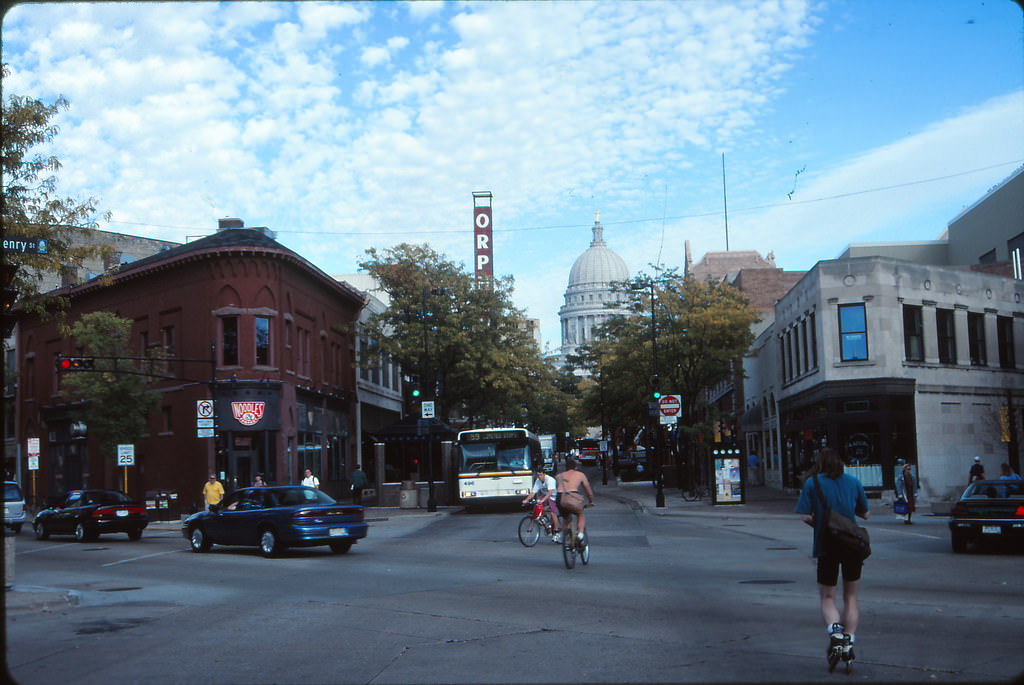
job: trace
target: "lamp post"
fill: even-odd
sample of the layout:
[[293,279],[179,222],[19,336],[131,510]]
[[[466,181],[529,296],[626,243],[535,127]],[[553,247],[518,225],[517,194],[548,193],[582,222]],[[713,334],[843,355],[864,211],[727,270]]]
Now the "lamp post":
[[[445,293],[445,289],[424,287],[422,291],[421,310],[420,314],[423,326],[423,355],[421,363],[421,376],[422,382],[429,390],[429,400],[435,403],[434,415],[437,416],[437,385],[436,378],[431,377],[429,365],[429,351],[427,299],[428,294],[440,295]],[[427,506],[428,512],[437,512],[434,483],[432,445],[432,438],[427,419],[423,418],[422,405],[421,403],[421,416],[419,420],[424,432],[427,445],[426,455],[428,484],[428,501]]]
[[652,366],[651,387],[651,396],[652,400],[649,405],[649,422],[651,426],[651,437],[650,444],[653,452],[654,474],[656,489],[656,507],[661,508],[665,506],[664,488],[660,448],[661,438],[661,428],[658,413],[658,399],[660,395],[660,378],[658,372],[656,325],[655,312],[655,283],[652,278],[639,286],[650,288],[651,316]]

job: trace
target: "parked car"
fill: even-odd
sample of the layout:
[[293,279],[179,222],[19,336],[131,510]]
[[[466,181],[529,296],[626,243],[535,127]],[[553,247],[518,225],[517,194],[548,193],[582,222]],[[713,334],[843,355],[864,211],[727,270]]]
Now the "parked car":
[[645,479],[650,479],[651,475],[647,468],[647,463],[646,450],[641,449],[622,452],[619,457],[617,466],[618,470],[618,475],[625,481],[633,481]]
[[37,539],[44,540],[53,534],[71,534],[80,542],[94,541],[100,534],[126,533],[130,540],[138,540],[148,524],[148,516],[144,505],[135,501],[124,493],[116,490],[90,489],[69,491],[59,505],[39,511],[33,521],[33,528]]
[[17,482],[11,481],[5,481],[5,489],[4,526],[17,533],[19,534],[26,519],[26,504],[21,489]]
[[257,546],[265,557],[276,556],[291,547],[329,546],[333,553],[345,554],[357,540],[367,536],[367,527],[362,506],[339,503],[321,490],[300,486],[242,488],[230,494],[210,511],[200,512],[189,517],[182,523],[182,531],[194,552],[207,552],[213,544],[226,545]]
[[1002,542],[1024,544],[1024,480],[986,480],[975,482],[968,486],[952,509],[949,521],[952,550],[957,553],[966,552],[970,543],[990,542]]

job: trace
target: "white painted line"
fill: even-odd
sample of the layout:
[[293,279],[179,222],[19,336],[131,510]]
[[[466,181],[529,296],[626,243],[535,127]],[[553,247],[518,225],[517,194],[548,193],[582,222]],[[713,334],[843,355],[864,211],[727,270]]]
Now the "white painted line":
[[100,566],[102,567],[107,567],[154,557],[186,551],[191,551],[189,550],[172,550],[170,551],[155,553],[107,563]]

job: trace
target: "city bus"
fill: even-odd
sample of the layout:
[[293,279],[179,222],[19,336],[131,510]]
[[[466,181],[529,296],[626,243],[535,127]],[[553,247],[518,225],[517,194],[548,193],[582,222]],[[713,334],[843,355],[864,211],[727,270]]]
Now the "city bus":
[[514,428],[467,429],[458,433],[457,442],[458,493],[460,504],[471,505],[518,504],[532,489],[532,467],[542,459],[541,446],[538,436],[523,428]]

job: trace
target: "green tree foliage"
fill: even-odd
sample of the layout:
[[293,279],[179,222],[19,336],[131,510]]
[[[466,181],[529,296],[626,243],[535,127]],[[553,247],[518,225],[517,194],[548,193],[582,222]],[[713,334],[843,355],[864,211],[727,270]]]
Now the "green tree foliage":
[[[50,104],[28,97],[8,93],[0,109],[0,160],[3,180],[2,209],[3,232],[6,238],[21,237],[47,241],[48,254],[7,254],[4,260],[21,266],[14,282],[20,296],[19,307],[42,314],[50,307],[67,304],[55,298],[39,298],[37,272],[59,273],[68,268],[80,265],[83,260],[105,255],[112,248],[104,245],[83,246],[73,240],[96,228],[97,199],[82,201],[60,196],[57,186],[61,163],[56,156],[39,154],[33,151],[51,142],[60,131],[53,121],[60,111],[68,109],[70,103],[62,96]],[[8,66],[2,65],[2,73],[5,80],[9,73]]]
[[[578,363],[591,371],[592,381],[584,390],[582,410],[591,421],[599,420],[602,384],[606,421],[620,425],[643,425],[647,419],[647,406],[652,390],[651,376],[655,373],[660,377],[660,391],[664,394],[681,394],[684,422],[696,418],[701,390],[731,379],[738,360],[745,356],[754,339],[751,327],[759,318],[742,292],[729,284],[718,282],[703,282],[680,276],[674,268],[655,276],[640,275],[622,287],[633,295],[623,316],[613,317],[597,330],[594,342],[584,349]],[[651,283],[653,283],[654,325],[652,337]]]
[[159,395],[147,389],[147,383],[143,376],[137,375],[134,365],[122,358],[130,355],[129,342],[132,322],[107,312],[100,311],[85,314],[70,327],[70,334],[82,356],[96,356],[95,371],[64,372],[60,390],[80,406],[76,417],[87,424],[90,434],[96,438],[103,453],[112,456],[116,453],[116,444],[133,444],[146,432],[149,415],[159,404]]
[[556,422],[558,400],[553,368],[542,360],[533,336],[521,326],[525,316],[511,304],[512,279],[495,279],[489,287],[479,287],[471,275],[427,245],[401,244],[381,252],[371,248],[360,267],[372,275],[391,300],[387,310],[369,320],[362,333],[370,342],[369,359],[384,353],[400,364],[406,376],[419,375],[425,399],[436,396],[444,413],[466,416],[472,426],[521,424],[528,421],[532,428],[542,431],[554,428],[537,424],[537,418]]

